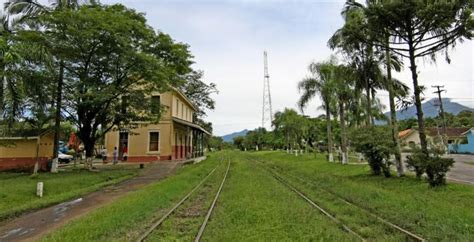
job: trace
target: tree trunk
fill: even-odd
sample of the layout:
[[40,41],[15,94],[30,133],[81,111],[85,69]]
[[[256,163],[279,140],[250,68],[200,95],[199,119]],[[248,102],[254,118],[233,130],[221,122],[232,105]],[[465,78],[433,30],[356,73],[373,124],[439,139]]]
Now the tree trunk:
[[[1,76],[0,83],[0,120],[3,120],[4,108],[4,89],[5,77],[3,76]],[[2,71],[4,72],[4,68],[5,70],[4,66]]]
[[418,127],[420,142],[422,152],[428,155],[427,141],[425,131],[425,126],[422,107],[421,96],[420,98],[421,93],[421,89],[418,84],[417,66],[415,60],[415,53],[412,38],[410,35],[408,43],[409,47],[410,70],[411,70],[414,89],[415,101],[415,106],[417,111]]
[[372,121],[371,108],[371,90],[369,81],[367,78],[366,83],[366,103],[367,101],[366,108],[366,124],[367,126],[371,126]]
[[399,133],[397,120],[394,96],[394,88],[392,80],[391,69],[391,56],[389,48],[388,37],[386,44],[387,45],[386,52],[387,80],[389,96],[390,110],[390,122],[392,134],[392,139],[394,147],[395,159],[396,161],[397,173],[399,177],[404,176],[404,170],[403,163],[401,157],[400,146],[398,134]]
[[348,157],[347,150],[346,137],[345,122],[344,103],[340,101],[339,106],[340,119],[341,137],[341,148],[342,154],[341,152],[342,158],[342,164],[346,164],[348,163],[347,159]]
[[326,113],[327,127],[328,145],[327,150],[328,148],[328,160],[329,162],[333,162],[334,161],[333,154],[333,147],[332,134],[331,119],[331,115],[329,105],[329,103],[326,103]]
[[93,159],[95,142],[94,140],[88,139],[87,138],[83,140],[85,152],[86,152],[86,160],[85,165],[87,169],[91,170],[93,167]]
[[51,172],[56,172],[55,166],[56,167],[58,163],[59,144],[60,132],[61,112],[62,90],[64,74],[64,64],[62,60],[60,63],[59,72],[59,76],[57,85],[56,96],[56,107],[54,133],[53,157],[53,162]]

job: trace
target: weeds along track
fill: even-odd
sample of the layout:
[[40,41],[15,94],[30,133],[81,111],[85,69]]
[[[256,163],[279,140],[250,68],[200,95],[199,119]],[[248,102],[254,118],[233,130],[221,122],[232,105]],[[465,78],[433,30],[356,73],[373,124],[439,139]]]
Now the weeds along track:
[[[308,184],[317,189],[329,194],[334,197],[338,200],[347,205],[358,209],[369,215],[377,220],[403,234],[409,238],[415,241],[419,241],[424,242],[426,240],[420,236],[401,227],[373,213],[367,209],[360,206],[349,201],[345,198],[338,194],[334,193],[334,192],[319,186],[313,182],[294,175],[293,174],[285,173],[285,176],[290,177],[294,179],[299,181],[301,185]],[[280,172],[276,171],[277,170],[266,165],[265,169],[271,170],[275,173],[281,174]]]
[[[225,159],[224,156],[217,166],[210,171],[202,180],[179,201],[170,209],[158,220],[151,225],[142,235],[137,241],[144,241],[168,219],[170,218],[172,214],[180,208],[195,192],[199,190],[202,186],[208,179],[221,165]],[[228,160],[227,169],[217,192],[211,205],[196,237],[195,241],[199,241],[204,231],[208,221],[211,215],[226,179],[229,172],[230,166],[230,159],[226,159]]]
[[[293,186],[280,176],[277,174],[271,169],[259,164],[258,166],[264,170],[271,176],[279,182],[284,186],[290,190],[295,193],[302,199],[313,207],[320,211],[323,214],[329,218],[334,222],[340,226],[345,231],[351,234],[362,241],[366,241],[362,236],[350,228],[341,221],[335,217],[330,213],[324,209],[314,201],[312,200],[308,197],[302,192]],[[258,162],[254,162],[257,163],[258,165]]]
[[200,240],[209,220],[213,210],[220,195],[222,189],[225,182],[230,169],[230,159],[228,159],[228,163],[226,172],[221,183],[219,188],[209,209],[203,222],[195,239],[195,242],[201,241]]

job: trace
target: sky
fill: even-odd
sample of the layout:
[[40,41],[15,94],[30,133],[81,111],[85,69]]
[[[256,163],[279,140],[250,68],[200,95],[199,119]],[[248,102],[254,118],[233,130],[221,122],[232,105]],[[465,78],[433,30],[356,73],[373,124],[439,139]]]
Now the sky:
[[[220,93],[213,96],[216,101],[216,110],[208,112],[207,120],[213,123],[214,135],[220,136],[245,129],[253,129],[261,126],[262,113],[263,73],[263,50],[268,51],[268,58],[273,112],[280,111],[286,107],[297,109],[296,103],[299,97],[297,83],[308,75],[307,67],[311,62],[326,60],[333,52],[327,46],[327,41],[335,31],[343,25],[343,20],[340,14],[344,0],[169,0],[101,0],[105,4],[121,3],[145,14],[149,25],[172,36],[176,41],[188,44],[194,56],[194,68],[205,71],[204,81],[216,83]],[[447,64],[441,55],[435,64],[428,60],[418,60],[420,84],[428,88],[425,94],[426,99],[437,96],[432,91],[431,85],[444,85],[447,92],[442,95],[467,106],[474,107],[474,82],[473,65],[474,47],[470,40],[458,45],[451,53],[452,64]],[[316,97],[304,111],[306,115],[314,116],[323,113],[319,108],[321,101]],[[404,70],[393,75],[412,88],[411,74],[406,63]],[[380,91],[378,96],[388,107],[388,94]]]

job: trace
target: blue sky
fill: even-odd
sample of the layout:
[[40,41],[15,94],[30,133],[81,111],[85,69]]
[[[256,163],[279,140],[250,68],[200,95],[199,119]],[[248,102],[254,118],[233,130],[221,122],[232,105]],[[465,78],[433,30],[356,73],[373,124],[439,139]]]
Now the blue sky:
[[[326,59],[333,53],[326,45],[328,39],[343,23],[340,13],[345,0],[300,0],[294,1],[254,0],[101,0],[102,4],[121,3],[146,14],[149,25],[171,35],[175,40],[189,44],[196,63],[193,67],[205,71],[205,82],[216,82],[220,93],[214,96],[217,103],[215,111],[209,112],[208,119],[214,123],[214,134],[222,135],[247,128],[252,129],[261,125],[262,94],[263,82],[263,50],[268,51],[272,98],[274,113],[286,107],[295,108],[298,99],[297,82],[307,75],[307,66],[313,61],[321,61]],[[435,97],[431,89],[431,85],[444,85],[448,91],[445,95],[462,104],[473,107],[474,103],[473,59],[474,47],[471,40],[460,45],[451,54],[452,62],[449,66],[441,56],[435,65],[428,60],[418,61],[420,83],[429,88],[426,93],[426,98]],[[412,87],[411,76],[407,63],[404,71],[393,75]],[[321,103],[317,97],[306,110],[306,114],[313,115],[321,113],[318,107]],[[383,103],[388,103],[388,95],[380,91],[379,96]]]

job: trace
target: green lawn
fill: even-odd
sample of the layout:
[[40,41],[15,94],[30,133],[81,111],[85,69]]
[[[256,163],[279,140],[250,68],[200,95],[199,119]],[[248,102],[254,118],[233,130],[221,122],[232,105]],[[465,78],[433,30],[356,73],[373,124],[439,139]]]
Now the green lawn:
[[[232,161],[230,172],[207,228],[204,233],[203,240],[218,241],[286,241],[302,240],[347,241],[358,240],[354,236],[342,230],[340,226],[310,206],[272,177],[263,167],[271,168],[278,173],[346,225],[369,241],[407,241],[407,236],[382,223],[367,213],[369,211],[430,241],[471,241],[474,234],[474,216],[472,204],[474,200],[474,188],[470,186],[450,183],[445,187],[435,189],[429,188],[428,184],[411,176],[387,178],[371,176],[367,165],[343,165],[325,162],[323,155],[305,155],[296,157],[282,152],[260,152],[254,153],[232,152],[213,153],[210,158],[202,163],[183,167],[173,176],[132,193],[71,223],[43,238],[46,241],[89,241],[136,240],[147,228],[151,223],[159,218],[197,184],[215,167],[220,164],[216,171],[199,190],[160,227],[149,237],[150,241],[161,240],[167,241],[192,240],[196,234],[219,185],[225,171],[225,163],[221,159],[229,156]],[[340,200],[343,199],[358,205],[352,207]]]
[[[104,186],[119,182],[136,175],[138,171],[138,166],[115,166],[117,167],[103,168],[98,172],[92,172],[81,169],[69,169],[58,174],[46,173],[41,173],[35,177],[25,173],[14,173],[0,172],[0,221],[29,210],[36,209],[71,199],[96,190]],[[36,197],[36,186],[37,182],[44,182],[44,193],[42,198]]]

